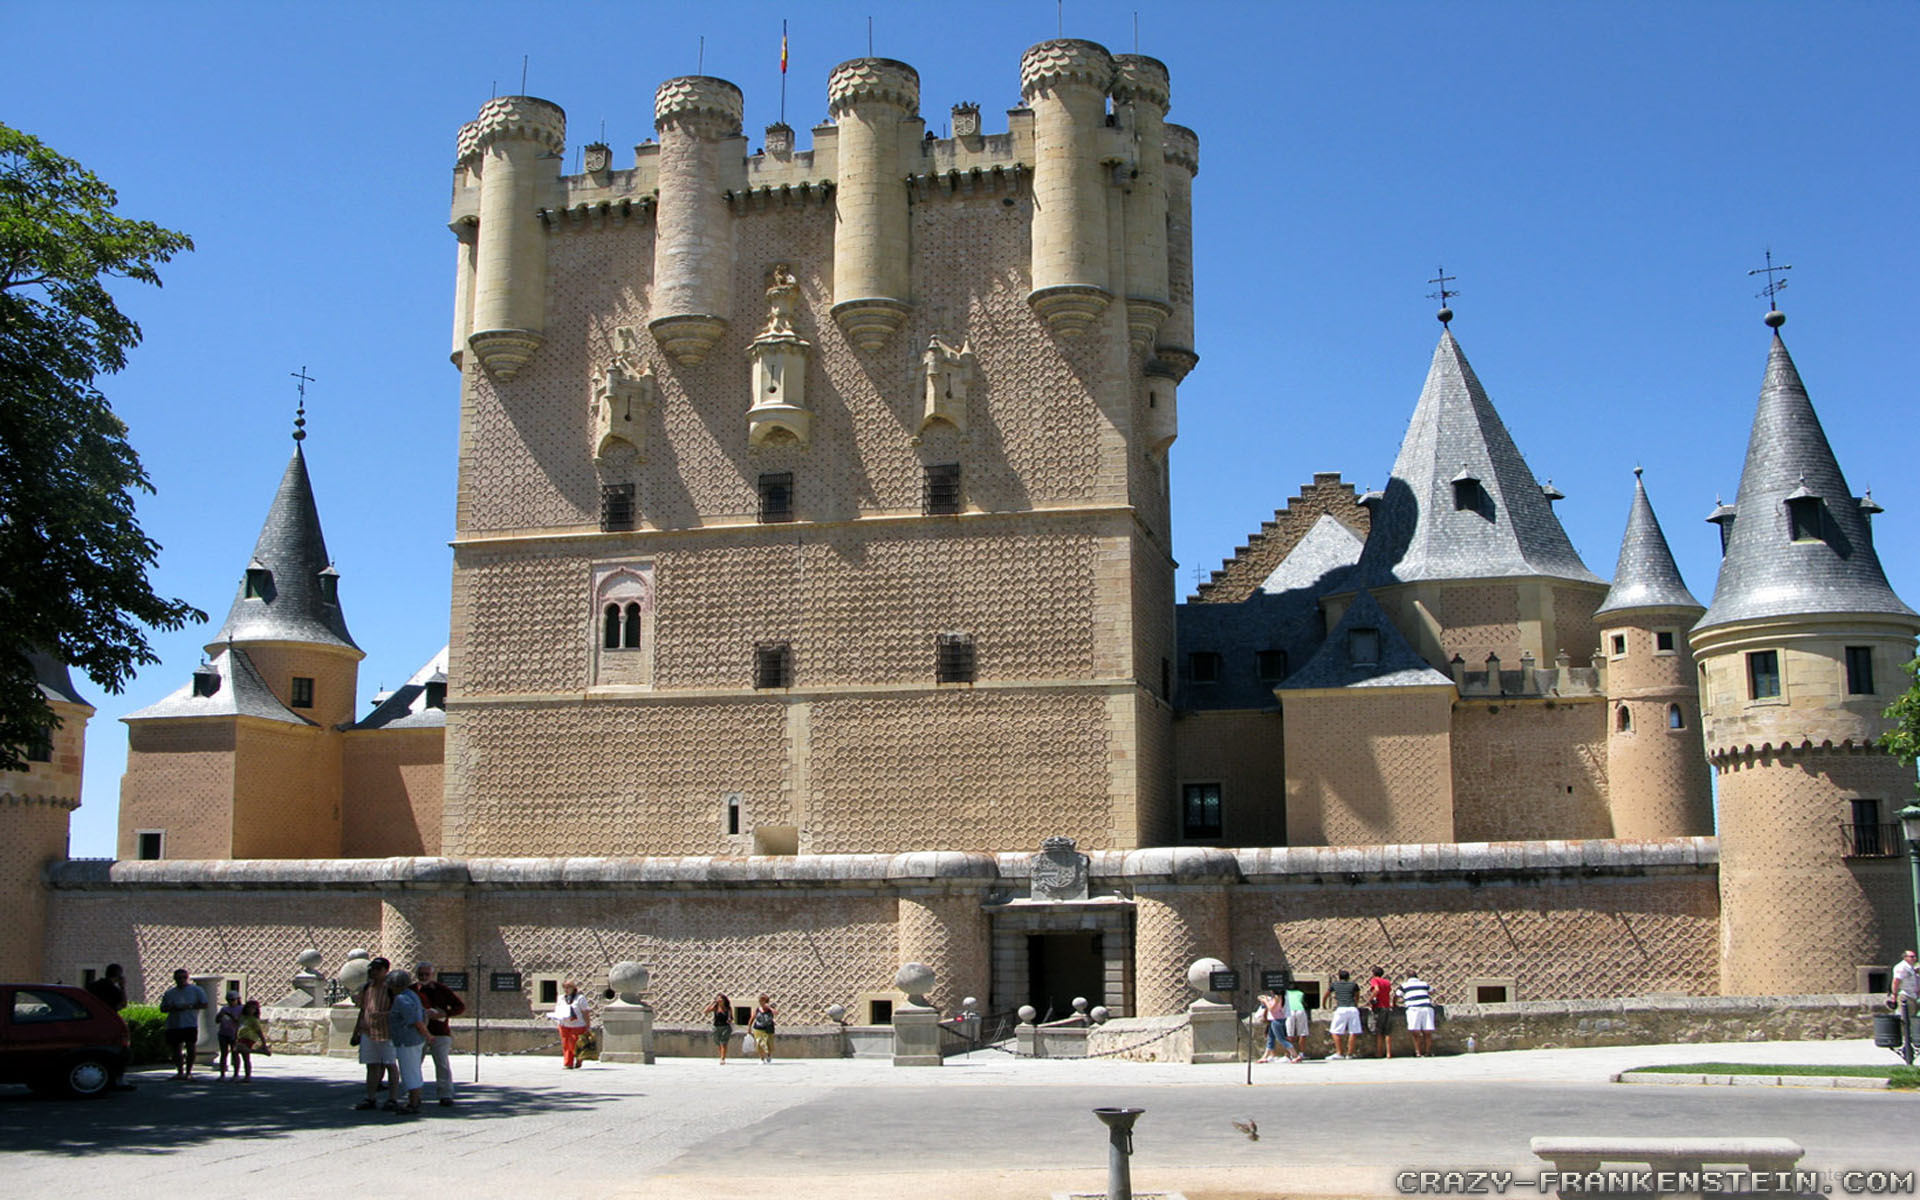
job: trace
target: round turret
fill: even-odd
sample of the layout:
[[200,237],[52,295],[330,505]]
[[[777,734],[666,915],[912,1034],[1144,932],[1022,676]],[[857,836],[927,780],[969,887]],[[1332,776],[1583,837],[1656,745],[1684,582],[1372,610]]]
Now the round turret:
[[1022,57],[1022,98],[1034,111],[1034,159],[1030,305],[1056,335],[1082,335],[1097,321],[1112,299],[1108,274],[1107,171],[1101,160],[1106,126],[1105,101],[1114,78],[1113,58],[1102,46],[1078,39],[1058,39],[1033,45]]
[[919,77],[912,67],[896,60],[869,57],[851,60],[835,67],[828,80],[829,110],[838,127],[833,317],[857,349],[875,351],[905,322],[910,306],[908,195],[900,180],[911,170],[902,162],[907,153],[918,155]]
[[565,146],[565,113],[559,106],[532,96],[507,96],[487,101],[474,121],[462,127],[456,140],[459,163],[481,183],[478,226],[472,230],[470,327],[466,342],[487,370],[503,381],[512,378],[531,358],[542,342],[545,305],[546,237],[538,216],[542,186],[556,181]]
[[1162,142],[1165,173],[1168,275],[1170,311],[1158,330],[1154,356],[1172,371],[1176,380],[1182,380],[1199,361],[1194,346],[1192,196],[1193,180],[1199,168],[1199,138],[1193,130],[1175,123],[1164,124]]
[[655,124],[660,138],[651,331],[665,353],[684,366],[700,363],[727,331],[735,253],[734,232],[723,183],[723,143],[740,134],[743,102],[740,90],[728,81],[704,75],[668,79],[656,91]]
[[1159,330],[1170,312],[1167,222],[1166,158],[1163,151],[1165,114],[1170,101],[1168,69],[1159,60],[1136,54],[1114,56],[1115,74],[1112,90],[1116,111],[1132,152],[1123,207],[1126,239],[1125,286],[1129,339],[1135,352],[1144,354],[1153,348]]

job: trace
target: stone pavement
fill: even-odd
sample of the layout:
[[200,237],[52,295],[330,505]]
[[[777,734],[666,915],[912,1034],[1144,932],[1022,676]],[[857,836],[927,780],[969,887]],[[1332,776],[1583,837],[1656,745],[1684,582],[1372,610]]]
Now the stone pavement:
[[[1097,1060],[1024,1060],[982,1051],[935,1069],[896,1069],[883,1060],[738,1061],[666,1059],[651,1067],[595,1064],[567,1073],[551,1057],[483,1058],[480,1084],[471,1084],[472,1059],[461,1060],[461,1103],[412,1119],[352,1111],[360,1068],[335,1060],[285,1056],[264,1060],[253,1083],[170,1083],[163,1074],[136,1076],[141,1090],[93,1104],[53,1103],[0,1087],[0,1171],[9,1197],[119,1197],[144,1192],[246,1197],[377,1179],[407,1191],[466,1196],[545,1194],[678,1200],[951,1197],[1009,1200],[1104,1188],[1105,1132],[1087,1110],[1110,1103],[1142,1106],[1133,1171],[1136,1188],[1182,1192],[1191,1200],[1390,1194],[1397,1169],[1538,1169],[1526,1148],[1532,1134],[1736,1134],[1792,1137],[1808,1148],[1808,1168],[1911,1167],[1920,1094],[1760,1088],[1626,1088],[1606,1081],[1631,1066],[1702,1061],[1888,1064],[1893,1056],[1864,1041],[1719,1044],[1504,1052],[1442,1058],[1256,1065],[1251,1089],[1242,1064],[1194,1066]],[[1256,1119],[1262,1137],[1250,1142],[1230,1122]]]

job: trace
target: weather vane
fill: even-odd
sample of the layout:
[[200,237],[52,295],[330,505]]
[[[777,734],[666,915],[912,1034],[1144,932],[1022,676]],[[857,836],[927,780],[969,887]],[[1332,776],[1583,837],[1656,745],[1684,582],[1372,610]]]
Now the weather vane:
[[1460,294],[1458,290],[1448,288],[1448,284],[1455,281],[1457,277],[1446,274],[1443,266],[1437,268],[1437,277],[1426,282],[1438,285],[1439,291],[1427,294],[1429,299],[1438,299],[1442,304],[1437,316],[1443,325],[1447,325],[1454,315],[1448,304],[1449,299]]
[[303,441],[305,436],[304,427],[306,423],[304,412],[304,401],[307,383],[316,381],[316,377],[306,374],[306,369],[304,365],[298,371],[289,375],[299,381],[297,387],[299,398],[296,415],[295,430],[292,436],[296,442]]
[[1755,294],[1757,298],[1766,298],[1769,303],[1769,311],[1766,317],[1766,324],[1777,329],[1784,323],[1785,315],[1778,310],[1777,295],[1787,287],[1788,282],[1783,273],[1793,269],[1790,264],[1776,266],[1771,260],[1771,252],[1769,247],[1765,253],[1766,266],[1747,271],[1749,277],[1765,274],[1768,282],[1762,292]]

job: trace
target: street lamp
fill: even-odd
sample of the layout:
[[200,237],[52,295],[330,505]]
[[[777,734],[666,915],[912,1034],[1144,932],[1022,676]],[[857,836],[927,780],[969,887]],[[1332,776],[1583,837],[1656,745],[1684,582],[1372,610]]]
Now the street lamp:
[[1898,816],[1906,842],[1913,889],[1916,941],[1915,945],[1920,945],[1920,803],[1913,803],[1901,809]]

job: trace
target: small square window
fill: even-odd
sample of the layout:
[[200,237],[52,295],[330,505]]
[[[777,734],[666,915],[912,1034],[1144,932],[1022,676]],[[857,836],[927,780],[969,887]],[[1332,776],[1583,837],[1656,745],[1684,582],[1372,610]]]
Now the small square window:
[[758,518],[761,523],[778,523],[794,521],[793,496],[793,474],[789,472],[760,474],[758,481],[759,509]]
[[1617,633],[1610,636],[1611,656],[1616,657],[1624,656],[1627,652],[1627,635]]
[[617,531],[632,530],[635,526],[635,484],[603,484],[601,490],[601,506],[600,523],[602,531]]
[[1257,667],[1260,680],[1267,683],[1277,682],[1284,679],[1288,672],[1288,656],[1284,650],[1267,650],[1257,652]]
[[26,747],[26,759],[31,762],[51,763],[53,752],[52,730],[38,730],[32,736]]
[[1199,684],[1209,684],[1217,682],[1220,676],[1221,658],[1219,654],[1208,651],[1199,651],[1189,654],[1189,676],[1192,683]]
[[1845,648],[1845,657],[1848,695],[1866,695],[1874,693],[1873,660],[1871,647],[1850,646]]
[[1214,839],[1222,836],[1221,806],[1221,789],[1219,783],[1184,784],[1183,793],[1183,836],[1189,839]]
[[952,515],[962,512],[961,465],[957,463],[927,465],[925,469],[923,497],[923,512],[927,515]]
[[1379,630],[1372,628],[1355,628],[1349,631],[1348,646],[1350,660],[1355,666],[1374,665],[1379,662],[1380,652],[1380,641]]
[[1781,682],[1777,650],[1767,650],[1748,653],[1747,660],[1750,699],[1756,700],[1781,697]]
[[314,705],[314,679],[306,677],[293,677],[291,681],[291,707],[311,709]]
[[1655,635],[1656,652],[1669,653],[1674,652],[1676,648],[1676,630],[1656,630]]
[[137,832],[136,853],[137,859],[141,861],[157,861],[163,858],[164,831],[147,830]]
[[936,682],[944,684],[955,683],[973,683],[975,679],[975,658],[973,638],[970,634],[962,633],[938,634],[936,650]]
[[792,669],[791,646],[785,642],[760,644],[755,650],[754,688],[759,689],[784,689],[792,686]]

